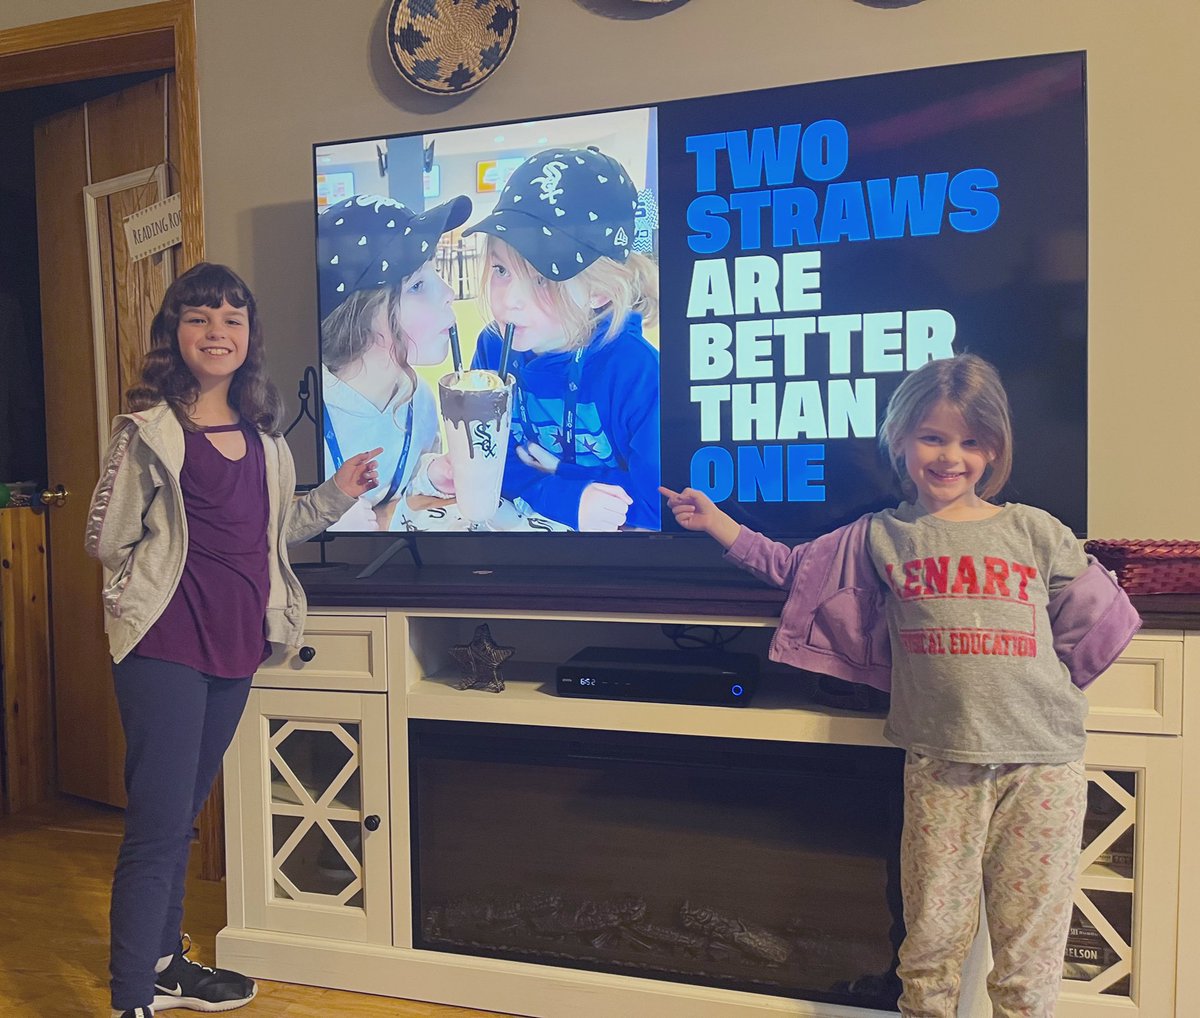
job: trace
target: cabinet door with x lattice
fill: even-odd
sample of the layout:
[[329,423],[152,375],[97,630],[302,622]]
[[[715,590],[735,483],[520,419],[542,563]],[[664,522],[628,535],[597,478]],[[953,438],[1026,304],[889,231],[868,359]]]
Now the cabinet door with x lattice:
[[243,854],[249,865],[230,867],[230,879],[242,882],[241,893],[229,896],[245,910],[240,919],[246,928],[324,937],[342,941],[389,944],[392,939],[387,760],[387,724],[384,694],[253,689],[243,721],[226,761],[226,774],[237,776],[226,785],[229,852]]

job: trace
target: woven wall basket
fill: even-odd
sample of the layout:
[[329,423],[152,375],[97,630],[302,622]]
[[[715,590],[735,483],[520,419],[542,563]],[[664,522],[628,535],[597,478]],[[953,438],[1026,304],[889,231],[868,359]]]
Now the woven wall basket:
[[449,95],[464,93],[478,87],[498,68],[508,54],[516,34],[518,0],[392,0],[387,19],[387,40],[389,55],[400,74],[417,88],[430,94]]

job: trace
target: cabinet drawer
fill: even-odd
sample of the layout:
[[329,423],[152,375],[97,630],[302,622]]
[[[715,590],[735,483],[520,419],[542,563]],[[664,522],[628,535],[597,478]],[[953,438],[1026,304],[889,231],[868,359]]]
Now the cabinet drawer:
[[307,618],[301,648],[277,648],[254,676],[254,687],[359,691],[387,691],[385,619],[378,617],[311,615]]
[[1137,637],[1110,669],[1098,678],[1086,691],[1090,706],[1085,726],[1089,731],[1179,735],[1182,727],[1183,664],[1182,641]]

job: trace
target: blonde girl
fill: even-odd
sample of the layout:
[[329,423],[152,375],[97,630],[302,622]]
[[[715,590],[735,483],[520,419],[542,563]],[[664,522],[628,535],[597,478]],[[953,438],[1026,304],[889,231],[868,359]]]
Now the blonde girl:
[[1117,658],[1141,623],[1113,576],[1086,557],[1073,533],[1048,513],[1027,505],[992,502],[1007,482],[1013,454],[1008,402],[996,370],[976,356],[964,354],[926,364],[903,380],[890,402],[880,438],[911,499],[793,549],[741,527],[700,492],[662,490],[682,527],[709,533],[727,548],[732,561],[790,592],[770,653],[776,660],[891,691],[885,737],[905,750],[905,818],[899,858],[907,935],[899,950],[900,1012],[908,1016],[956,1015],[962,966],[977,926],[982,891],[995,962],[987,986],[995,1016],[1053,1016],[1061,978],[1086,801],[1084,688]]
[[502,494],[576,530],[660,529],[659,472],[659,362],[657,350],[643,337],[643,326],[655,323],[658,309],[658,267],[645,256],[631,251],[637,191],[621,163],[593,148],[548,149],[529,158],[511,175],[492,213],[465,233],[488,233],[481,291],[493,321],[479,336],[472,366],[499,370],[505,329],[512,328],[512,350],[507,369],[515,377],[513,425]]

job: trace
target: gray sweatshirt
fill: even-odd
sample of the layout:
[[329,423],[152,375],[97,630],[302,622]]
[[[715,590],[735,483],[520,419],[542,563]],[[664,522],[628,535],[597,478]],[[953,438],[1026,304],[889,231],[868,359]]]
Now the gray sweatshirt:
[[908,503],[875,515],[869,528],[868,546],[872,561],[891,594],[887,600],[893,664],[891,707],[884,734],[894,743],[916,753],[953,761],[981,763],[1063,763],[1081,759],[1084,750],[1087,701],[1055,653],[1047,608],[1049,598],[1086,569],[1088,560],[1074,535],[1048,512],[1011,503],[987,520],[954,522],[936,518],[917,505]]
[[[91,500],[84,549],[102,562],[105,623],[113,659],[119,662],[130,652],[160,616],[177,589],[187,555],[188,537],[180,475],[185,453],[183,428],[165,402],[142,411],[116,417],[104,467]],[[270,642],[291,646],[300,643],[307,605],[305,594],[287,559],[287,545],[313,537],[342,515],[355,501],[339,490],[332,478],[300,498],[294,498],[295,472],[289,448],[281,436],[261,435],[264,448],[269,510],[267,535],[270,586],[264,633]]]

